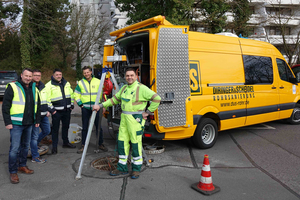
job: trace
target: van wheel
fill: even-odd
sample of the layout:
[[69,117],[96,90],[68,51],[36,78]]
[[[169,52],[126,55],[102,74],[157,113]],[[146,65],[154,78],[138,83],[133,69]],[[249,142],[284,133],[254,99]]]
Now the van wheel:
[[291,116],[287,121],[291,124],[298,125],[296,124],[300,124],[300,104],[297,103],[295,106],[295,107]]
[[218,128],[216,123],[213,119],[207,118],[205,118],[201,120],[197,127],[193,137],[192,136],[192,140],[196,147],[203,149],[211,148],[215,143],[217,139],[218,133]]

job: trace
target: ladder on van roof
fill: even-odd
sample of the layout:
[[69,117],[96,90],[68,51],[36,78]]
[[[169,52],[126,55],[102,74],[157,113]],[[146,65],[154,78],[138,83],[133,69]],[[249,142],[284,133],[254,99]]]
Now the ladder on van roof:
[[132,31],[148,26],[153,24],[162,25],[173,25],[168,21],[166,20],[164,16],[159,15],[154,17],[143,21],[126,27],[112,32],[111,31],[110,36],[115,36],[119,37],[127,31]]

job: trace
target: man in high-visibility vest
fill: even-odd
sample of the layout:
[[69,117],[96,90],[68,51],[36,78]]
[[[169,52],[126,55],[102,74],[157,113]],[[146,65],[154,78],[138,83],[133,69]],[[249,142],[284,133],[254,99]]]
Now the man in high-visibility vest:
[[[117,169],[110,172],[110,175],[115,176],[128,173],[127,162],[130,147],[129,142],[131,142],[132,148],[132,171],[131,178],[135,179],[139,177],[139,173],[141,169],[143,163],[142,152],[142,136],[144,129],[145,119],[147,119],[147,116],[153,112],[157,109],[160,103],[161,98],[156,93],[137,81],[137,75],[135,69],[131,68],[126,69],[125,77],[127,84],[122,87],[119,92],[114,95],[113,98],[109,99],[102,104],[93,106],[93,110],[97,111],[102,107],[106,108],[117,104],[121,103],[122,112],[118,138],[118,148],[119,160]],[[145,110],[148,101],[152,101],[146,112]]]
[[73,102],[74,102],[73,95],[73,91],[69,82],[64,79],[62,75],[62,71],[59,69],[55,69],[52,76],[50,81],[45,85],[47,96],[47,101],[50,107],[50,112],[52,115],[52,154],[57,154],[58,136],[60,121],[62,121],[62,130],[63,148],[76,148],[76,146],[70,143],[68,137],[68,132],[70,121],[71,116],[71,112],[74,107]]
[[10,130],[10,139],[11,143],[9,153],[9,163],[10,181],[14,184],[19,183],[19,179],[17,173],[33,174],[35,172],[26,166],[28,150],[30,145],[31,135],[32,129],[32,125],[35,124],[35,127],[39,127],[40,119],[40,110],[39,112],[40,102],[39,93],[35,86],[35,83],[32,83],[32,70],[27,68],[22,71],[22,73],[17,82],[8,84],[4,95],[2,109],[3,117],[6,128]]
[[[38,145],[44,137],[50,133],[51,129],[50,130],[50,125],[48,117],[50,116],[50,112],[48,111],[49,107],[47,101],[47,95],[44,83],[40,81],[41,79],[41,71],[37,69],[33,70],[33,82],[35,82],[38,89],[40,93],[41,103],[40,110],[41,114],[41,118],[40,125],[39,127],[32,127],[31,141],[30,144],[32,158],[32,162],[42,164],[46,162],[46,159],[44,159],[40,157],[40,153],[46,152],[49,150],[38,146]],[[41,128],[42,132],[40,134],[40,129]]]
[[[92,107],[95,103],[95,102],[100,84],[100,80],[96,78],[92,75],[92,71],[91,67],[86,66],[82,68],[82,70],[84,78],[79,81],[75,89],[74,94],[75,100],[77,103],[80,108],[81,106],[82,116],[82,145],[77,152],[78,153],[82,153],[83,151],[87,135],[87,134],[89,123],[90,118],[92,114]],[[100,130],[98,145],[98,148],[106,152],[108,149],[104,146],[103,141],[103,131],[101,127]],[[95,119],[94,124],[96,128],[96,133],[98,133],[99,112],[97,112]]]

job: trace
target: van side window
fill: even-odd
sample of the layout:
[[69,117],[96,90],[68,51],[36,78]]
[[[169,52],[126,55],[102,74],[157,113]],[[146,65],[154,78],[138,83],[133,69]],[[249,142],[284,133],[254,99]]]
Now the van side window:
[[285,61],[277,58],[276,60],[277,64],[280,77],[280,79],[288,82],[289,80],[289,78],[294,78],[294,76],[290,69],[287,65]]
[[273,82],[273,72],[272,59],[269,57],[253,56],[247,55],[243,55],[243,60],[245,72],[245,84],[272,84]]

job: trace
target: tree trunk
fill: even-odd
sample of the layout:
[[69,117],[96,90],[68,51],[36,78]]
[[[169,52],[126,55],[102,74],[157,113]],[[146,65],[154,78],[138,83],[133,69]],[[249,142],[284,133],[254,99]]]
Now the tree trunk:
[[20,49],[21,53],[22,69],[31,67],[30,54],[30,41],[29,43],[30,37],[28,31],[29,21],[27,3],[29,3],[25,0],[24,1],[24,10],[22,19],[21,36],[21,44]]
[[76,76],[77,80],[80,80],[82,78],[81,65],[82,59],[81,61],[79,49],[77,49],[77,53],[76,66]]

